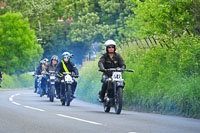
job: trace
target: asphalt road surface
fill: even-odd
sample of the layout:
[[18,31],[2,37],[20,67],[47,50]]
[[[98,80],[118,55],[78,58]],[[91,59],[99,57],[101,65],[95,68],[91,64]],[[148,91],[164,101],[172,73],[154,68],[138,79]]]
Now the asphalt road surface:
[[113,108],[110,113],[105,113],[103,110],[103,106],[89,103],[78,100],[77,99],[73,100],[70,107],[65,106],[61,106],[61,102],[57,99],[52,104],[46,96],[40,97],[31,90],[20,90],[18,91],[0,91],[0,133],[200,133],[200,120],[198,119],[185,118],[181,117],[163,115],[147,113],[143,113],[128,111],[122,111],[120,115],[115,115]]

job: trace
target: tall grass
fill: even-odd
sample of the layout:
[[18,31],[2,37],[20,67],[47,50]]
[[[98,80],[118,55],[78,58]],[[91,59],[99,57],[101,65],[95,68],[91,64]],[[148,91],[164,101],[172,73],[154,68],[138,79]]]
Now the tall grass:
[[[180,115],[190,117],[200,118],[200,59],[200,41],[194,37],[182,36],[184,37],[174,40],[175,45],[170,48],[163,48],[159,46],[153,49],[142,50],[137,48],[135,44],[123,47],[122,49],[118,49],[118,51],[122,56],[125,62],[128,69],[134,69],[136,73],[124,73],[123,78],[125,79],[124,98],[124,107],[127,109],[141,111],[152,112],[156,112],[165,114]],[[98,58],[97,60],[84,64],[80,71],[80,79],[78,83],[78,94],[84,99],[90,101],[95,102],[97,97],[98,92],[101,86],[100,79],[101,81],[101,74],[97,72],[98,68],[97,66]]]

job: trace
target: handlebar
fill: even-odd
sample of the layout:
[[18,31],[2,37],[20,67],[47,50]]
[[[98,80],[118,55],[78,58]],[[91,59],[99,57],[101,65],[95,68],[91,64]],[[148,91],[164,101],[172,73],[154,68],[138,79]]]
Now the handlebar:
[[135,72],[135,71],[131,69],[127,69],[117,68],[108,68],[110,69],[100,70],[98,71],[105,72],[115,72],[113,71],[118,72],[125,72],[123,71],[131,72]]
[[63,72],[63,74],[62,72],[63,76],[60,76],[59,74],[60,79],[62,77],[64,77],[64,75],[68,75],[73,76],[71,77],[78,78],[80,76],[70,72]]

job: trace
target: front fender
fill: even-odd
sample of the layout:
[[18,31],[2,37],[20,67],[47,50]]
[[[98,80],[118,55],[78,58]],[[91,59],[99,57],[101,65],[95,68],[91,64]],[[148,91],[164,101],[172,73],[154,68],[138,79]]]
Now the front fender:
[[125,83],[123,82],[116,82],[116,87],[123,87],[124,89]]

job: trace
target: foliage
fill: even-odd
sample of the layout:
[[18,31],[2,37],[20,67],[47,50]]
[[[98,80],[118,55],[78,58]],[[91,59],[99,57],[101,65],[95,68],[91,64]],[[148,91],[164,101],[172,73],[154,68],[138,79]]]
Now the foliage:
[[86,101],[97,102],[98,94],[98,92],[101,88],[101,81],[100,83],[101,78],[101,74],[102,73],[98,72],[98,68],[97,63],[98,63],[98,59],[94,60],[96,61],[84,62],[83,66],[80,70],[80,78],[78,80],[77,90],[76,93],[79,97],[80,98],[86,100]]
[[[175,46],[169,49],[165,48],[157,47],[154,49],[145,51],[139,50],[135,50],[131,47],[123,48],[122,53],[123,57],[126,57],[124,62],[128,62],[127,66],[135,68],[135,74],[132,75],[128,74],[124,74],[126,85],[124,96],[125,100],[125,104],[131,109],[146,111],[155,111],[163,113],[182,115],[189,117],[200,117],[199,107],[200,95],[199,96],[200,87],[197,83],[200,78],[199,64],[200,42],[196,37],[188,36],[183,36],[175,40]],[[132,53],[129,51],[134,51]]]
[[[199,118],[200,114],[199,109],[200,111],[200,86],[198,83],[200,80],[200,65],[199,67],[200,62],[199,58],[200,48],[200,41],[196,37],[190,36],[183,36],[175,40],[175,46],[173,46],[169,49],[167,48],[157,47],[153,49],[149,49],[145,50],[138,49],[136,44],[129,44],[129,46],[123,46],[123,48],[118,50],[124,59],[128,69],[134,69],[136,73],[124,73],[123,78],[125,79],[124,100],[124,107],[127,109],[150,112],[156,112],[160,113],[178,115],[182,115],[188,117],[194,117]],[[98,69],[97,64],[97,60],[85,63],[80,70],[81,75],[78,84],[77,94],[83,99],[92,102],[96,102],[97,96],[101,86],[100,81],[101,78],[97,71]],[[91,75],[86,74],[90,71]]]
[[0,16],[0,58],[1,62],[0,63],[0,67],[1,71],[9,73],[24,72],[33,67],[34,62],[38,60],[43,51],[42,52],[41,46],[37,44],[36,35],[35,37],[34,31],[29,28],[29,26],[28,19],[22,19],[22,15],[19,13],[7,13],[4,15]]
[[3,79],[1,85],[2,85],[2,89],[12,88],[10,89],[23,88],[32,87],[34,84],[34,77],[26,73],[18,75],[11,75],[3,74]]
[[199,15],[195,15],[195,14],[199,14],[199,7],[194,5],[200,5],[200,3],[195,0],[168,0],[170,1],[162,0],[145,0],[144,2],[132,0],[133,4],[134,3],[138,5],[133,9],[135,14],[136,14],[136,17],[131,19],[127,21],[128,25],[128,27],[132,29],[132,35],[137,38],[146,37],[154,35],[157,35],[157,37],[164,37],[166,34],[168,37],[174,37],[179,35],[177,34],[182,34],[183,30],[187,27],[187,24],[193,32],[197,32],[195,31],[200,28],[194,24],[200,22]]

